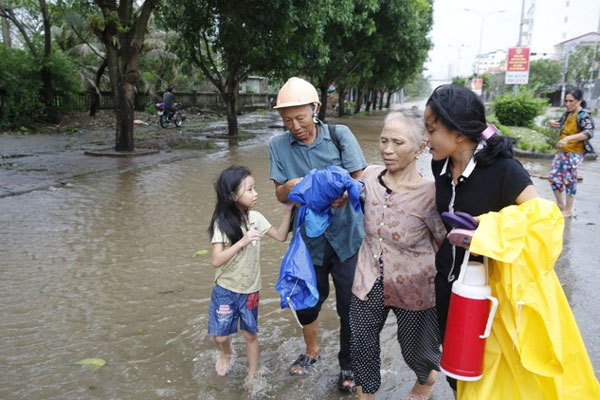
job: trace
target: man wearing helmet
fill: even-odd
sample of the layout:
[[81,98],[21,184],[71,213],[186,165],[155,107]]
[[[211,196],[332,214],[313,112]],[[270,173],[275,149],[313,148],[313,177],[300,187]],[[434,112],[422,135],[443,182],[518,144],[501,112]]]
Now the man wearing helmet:
[[[275,108],[280,112],[286,131],[271,138],[269,142],[270,168],[270,179],[274,180],[276,197],[281,202],[286,202],[291,189],[312,169],[321,169],[333,165],[345,168],[354,178],[358,178],[367,164],[358,143],[349,128],[343,125],[336,125],[334,139],[330,134],[330,127],[317,119],[318,108],[321,104],[316,90],[313,85],[303,79],[292,77],[280,88]],[[338,382],[338,389],[348,392],[355,390],[351,364],[350,346],[349,308],[357,254],[364,236],[363,215],[355,213],[347,203],[347,193],[344,197],[332,202],[333,218],[327,230],[319,237],[311,238],[302,233],[313,262],[320,296],[317,305],[297,312],[299,320],[303,327],[303,334],[307,350],[289,368],[290,375],[302,375],[319,359],[318,336],[318,314],[329,293],[329,274],[332,274],[336,295],[336,306],[340,321],[340,348],[338,358],[341,370]]]

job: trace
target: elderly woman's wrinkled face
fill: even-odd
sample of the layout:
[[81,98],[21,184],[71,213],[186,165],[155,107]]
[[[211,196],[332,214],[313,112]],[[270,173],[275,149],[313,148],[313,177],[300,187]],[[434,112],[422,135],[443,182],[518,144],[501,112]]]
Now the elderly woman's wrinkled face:
[[406,167],[415,162],[420,152],[420,143],[417,143],[414,131],[417,127],[408,121],[400,119],[394,119],[385,124],[381,133],[379,140],[379,150],[383,161],[388,171],[393,172],[405,169]]

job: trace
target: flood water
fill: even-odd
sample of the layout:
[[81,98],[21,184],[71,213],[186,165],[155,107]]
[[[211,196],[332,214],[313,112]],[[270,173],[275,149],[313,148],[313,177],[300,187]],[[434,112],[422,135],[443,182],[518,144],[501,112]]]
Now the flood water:
[[[280,310],[278,293],[273,289],[287,244],[264,239],[261,251],[263,282],[261,293],[259,326],[261,376],[251,389],[242,389],[247,365],[244,341],[240,333],[234,336],[233,345],[238,356],[227,378],[218,378],[213,371],[217,354],[211,337],[207,335],[207,314],[214,273],[207,255],[193,256],[196,251],[211,248],[206,230],[214,206],[213,181],[222,169],[232,164],[243,164],[252,168],[259,196],[257,208],[273,224],[280,223],[281,209],[274,196],[274,185],[268,178],[267,133],[250,144],[202,156],[130,172],[80,179],[70,186],[0,199],[0,399],[333,399],[352,398],[337,391],[334,384],[337,377],[338,324],[332,293],[321,315],[320,341],[322,362],[315,372],[305,377],[289,377],[288,366],[304,349],[301,331],[289,310]],[[600,357],[598,332],[591,321],[599,321],[600,313],[594,305],[598,299],[597,255],[590,258],[598,241],[567,225],[566,250],[557,268],[578,320],[583,334],[596,368]],[[395,318],[390,316],[382,335],[383,384],[377,398],[396,399],[406,396],[415,378],[403,363],[394,335]],[[338,121],[349,125],[357,136],[369,163],[378,163],[377,140],[384,114]],[[586,224],[586,218],[598,224],[598,186],[585,185],[586,195],[579,208],[592,211],[580,216],[575,223]],[[75,364],[80,359],[98,357],[107,361],[101,369],[91,369]],[[443,379],[438,380],[433,398],[449,399],[451,394]],[[582,173],[600,182],[597,164],[583,165]],[[526,167],[545,174],[547,162],[525,161]],[[545,182],[533,178],[545,198],[551,194]],[[418,162],[423,173],[430,176],[427,155]],[[576,253],[568,243],[578,243]]]

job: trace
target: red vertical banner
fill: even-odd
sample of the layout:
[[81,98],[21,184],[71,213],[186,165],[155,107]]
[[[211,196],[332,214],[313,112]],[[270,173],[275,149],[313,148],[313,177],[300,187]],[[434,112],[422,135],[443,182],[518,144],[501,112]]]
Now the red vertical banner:
[[529,69],[530,49],[525,47],[508,48],[507,68],[505,76],[505,84],[527,84],[528,82]]

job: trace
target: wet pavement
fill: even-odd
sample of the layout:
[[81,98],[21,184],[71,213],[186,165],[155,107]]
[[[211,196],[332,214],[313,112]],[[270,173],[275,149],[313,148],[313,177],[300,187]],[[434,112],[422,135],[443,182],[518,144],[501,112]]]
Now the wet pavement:
[[[206,150],[164,150],[154,154],[125,157],[97,156],[85,154],[86,151],[96,151],[114,147],[114,129],[103,130],[83,130],[67,134],[36,134],[22,135],[0,134],[0,198],[29,192],[35,190],[66,185],[76,179],[86,176],[108,173],[118,173],[188,158],[199,157],[210,152]],[[264,137],[265,133],[264,126],[271,126],[276,130],[276,126],[282,124],[276,113],[250,113],[239,117],[239,124],[244,133]],[[220,120],[203,125],[192,137],[199,140],[207,140],[208,135],[226,131],[226,122]],[[211,141],[216,152],[229,145],[227,140]],[[241,146],[254,144],[257,139],[251,138],[235,144]],[[169,135],[170,131],[155,127],[158,134]],[[149,130],[145,126],[135,128]]]
[[[162,151],[158,154],[127,158],[95,157],[82,154],[85,149],[99,149],[111,142],[114,132],[72,135],[0,136],[0,222],[0,361],[0,399],[349,399],[335,389],[336,370],[337,320],[332,293],[322,312],[320,336],[323,362],[311,376],[289,378],[286,368],[302,350],[301,333],[289,311],[279,309],[279,298],[273,287],[287,245],[267,240],[260,249],[263,266],[263,286],[260,311],[261,381],[251,390],[242,389],[246,360],[241,334],[233,339],[239,357],[227,379],[217,379],[214,373],[214,344],[206,332],[208,307],[213,271],[206,256],[192,257],[197,250],[210,248],[206,227],[213,207],[212,182],[221,169],[236,162],[251,166],[260,196],[257,208],[273,223],[279,223],[282,211],[273,195],[273,184],[268,179],[268,154],[265,144],[280,123],[276,113],[244,115],[241,122],[245,131],[257,133],[256,137],[233,146],[209,151]],[[575,206],[577,216],[566,221],[563,252],[555,268],[576,318],[596,372],[600,377],[600,335],[596,323],[600,320],[597,239],[600,235],[600,162],[587,160],[579,170],[582,177]],[[395,319],[390,317],[382,333],[382,385],[377,399],[399,399],[409,391],[415,378],[403,363],[395,338]],[[356,134],[369,163],[381,163],[376,144],[383,117],[382,112],[333,122],[348,124]],[[533,175],[546,175],[550,159],[520,159]],[[73,363],[87,357],[103,357],[108,363],[98,371],[81,368]],[[443,379],[438,379],[432,399],[451,399],[451,394]],[[542,197],[553,198],[548,182],[536,177],[533,182]],[[418,170],[430,177],[428,159],[421,156]],[[215,123],[210,129],[223,130],[223,121]],[[593,138],[594,147],[600,149],[600,140]]]

